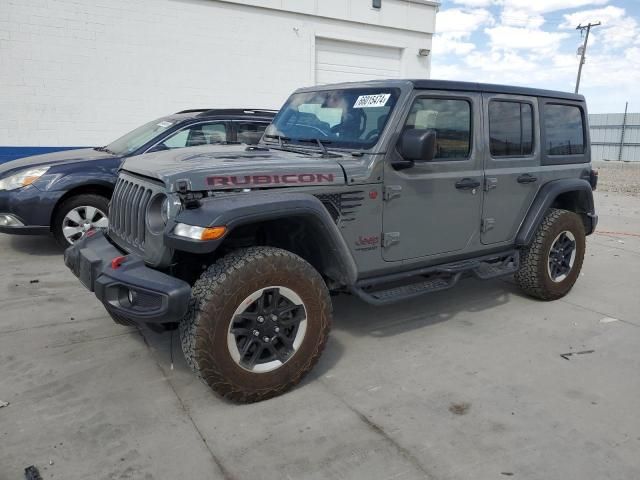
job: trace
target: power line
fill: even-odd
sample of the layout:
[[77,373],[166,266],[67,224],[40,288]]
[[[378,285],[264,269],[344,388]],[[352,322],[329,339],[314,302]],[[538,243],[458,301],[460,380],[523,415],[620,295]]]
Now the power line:
[[584,27],[581,23],[575,29],[581,31],[581,36],[586,29],[586,33],[584,43],[581,50],[581,56],[575,88],[575,93],[578,94],[583,65],[585,61],[585,57],[589,35],[591,28],[597,26],[601,25],[601,21],[593,24],[589,23]]

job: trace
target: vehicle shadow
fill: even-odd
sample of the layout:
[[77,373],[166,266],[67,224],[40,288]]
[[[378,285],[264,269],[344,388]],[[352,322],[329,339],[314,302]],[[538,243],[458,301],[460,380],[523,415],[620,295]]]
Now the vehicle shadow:
[[385,306],[375,306],[369,305],[355,297],[347,295],[342,295],[334,299],[334,329],[338,331],[342,330],[357,336],[373,336],[380,337],[393,336],[456,318],[461,313],[481,312],[509,302],[512,296],[520,296],[519,290],[508,278],[485,281],[467,277],[451,289],[424,295],[411,300]]
[[10,246],[18,252],[29,255],[40,256],[49,256],[62,255],[64,251],[55,241],[51,236],[33,236],[17,235],[11,237],[9,242]]
[[[351,295],[342,295],[333,298],[334,310],[333,329],[338,332],[343,331],[355,336],[367,336],[384,337],[397,335],[414,330],[425,328],[438,323],[454,319],[461,313],[481,312],[508,303],[512,297],[520,297],[521,293],[509,278],[486,281],[468,278],[462,280],[457,286],[449,290],[425,295],[412,300],[386,306],[371,306]],[[173,341],[169,332],[157,333],[142,327],[140,341],[146,343],[163,369],[168,369],[171,362],[171,344],[173,348],[173,356],[174,370],[178,373],[192,374],[182,354],[178,330],[173,332]],[[330,336],[324,351],[317,365],[303,381],[302,385],[324,376],[339,362],[344,352],[344,346],[336,336]],[[464,322],[472,323],[469,319]]]

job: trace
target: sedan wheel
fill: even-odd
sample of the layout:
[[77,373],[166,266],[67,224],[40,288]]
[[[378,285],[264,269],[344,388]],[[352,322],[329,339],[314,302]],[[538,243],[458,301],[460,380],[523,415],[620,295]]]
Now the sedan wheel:
[[90,230],[95,229],[104,229],[108,227],[108,219],[107,215],[109,206],[109,199],[104,196],[96,194],[80,194],[66,199],[57,206],[52,221],[52,232],[58,243],[62,248],[66,248],[78,241],[81,238]]
[[68,211],[63,220],[62,231],[65,238],[70,245],[82,237],[88,231],[92,229],[108,227],[108,219],[106,214],[101,210],[92,206],[80,206]]

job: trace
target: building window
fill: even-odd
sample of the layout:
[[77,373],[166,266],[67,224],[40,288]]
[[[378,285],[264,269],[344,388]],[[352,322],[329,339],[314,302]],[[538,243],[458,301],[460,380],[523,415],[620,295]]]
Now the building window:
[[490,152],[493,157],[507,157],[531,155],[533,151],[533,113],[531,104],[511,101],[496,101],[490,101],[489,111]]
[[576,155],[585,153],[583,116],[580,108],[575,106],[554,104],[546,104],[544,108],[545,152],[548,155]]
[[414,103],[405,124],[405,129],[431,129],[436,131],[436,159],[444,160],[457,159],[463,159],[469,156],[471,148],[471,106],[467,100],[427,98],[418,98]]

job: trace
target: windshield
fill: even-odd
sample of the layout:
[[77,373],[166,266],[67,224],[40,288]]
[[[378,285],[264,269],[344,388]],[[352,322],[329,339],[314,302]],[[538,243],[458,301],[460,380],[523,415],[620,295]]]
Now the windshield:
[[170,128],[175,122],[167,120],[161,118],[148,123],[128,133],[106,146],[107,150],[117,155],[125,155],[136,150]]
[[354,88],[347,89],[320,91],[294,94],[288,100],[267,130],[265,136],[269,142],[277,142],[279,136],[282,141],[301,143],[318,140],[329,148],[368,149],[375,145],[385,126],[399,95],[399,89],[391,88]]

